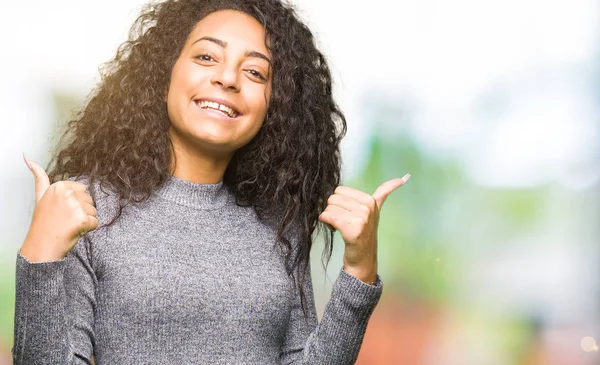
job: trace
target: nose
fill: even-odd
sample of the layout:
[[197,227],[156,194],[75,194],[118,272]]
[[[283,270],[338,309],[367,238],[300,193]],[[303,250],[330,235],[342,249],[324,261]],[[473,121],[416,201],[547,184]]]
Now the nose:
[[227,90],[234,91],[239,91],[239,77],[236,65],[231,65],[224,63],[214,67],[214,71],[212,78],[212,83],[223,88]]

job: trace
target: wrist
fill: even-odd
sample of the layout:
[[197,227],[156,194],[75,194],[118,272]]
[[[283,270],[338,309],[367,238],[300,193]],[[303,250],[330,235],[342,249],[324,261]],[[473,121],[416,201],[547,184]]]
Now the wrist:
[[53,261],[62,260],[67,255],[59,252],[55,249],[55,245],[49,244],[49,242],[45,242],[27,237],[20,250],[19,254],[32,263],[48,262]]
[[375,285],[377,281],[377,269],[366,271],[361,270],[357,269],[350,267],[346,267],[345,264],[342,268],[343,271],[365,283],[371,285]]

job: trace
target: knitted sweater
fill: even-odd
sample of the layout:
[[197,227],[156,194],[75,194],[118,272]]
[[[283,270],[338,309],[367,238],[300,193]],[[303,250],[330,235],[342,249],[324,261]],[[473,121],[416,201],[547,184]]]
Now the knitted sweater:
[[[322,319],[318,324],[309,267],[305,288],[308,318],[304,317],[297,288],[285,270],[285,260],[275,240],[275,230],[259,220],[251,207],[236,206],[234,194],[223,184],[198,184],[171,176],[142,206],[127,206],[114,224],[89,232],[81,238],[64,259],[50,262],[31,263],[18,253],[16,260],[16,300],[13,357],[15,365],[46,364],[90,364],[94,353],[96,365],[175,364],[328,364],[341,365],[355,363],[364,335],[368,320],[382,293],[382,282],[378,279],[375,285],[369,285],[341,270],[333,287],[331,299],[326,306]],[[117,204],[115,195],[98,191],[95,201],[100,226],[113,217]]]

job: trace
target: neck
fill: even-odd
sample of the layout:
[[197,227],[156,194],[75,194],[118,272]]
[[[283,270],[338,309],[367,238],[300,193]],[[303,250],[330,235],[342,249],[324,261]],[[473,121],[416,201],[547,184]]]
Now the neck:
[[170,133],[174,149],[174,153],[171,157],[171,167],[172,175],[180,179],[200,184],[215,184],[222,181],[226,169],[232,157],[231,153],[221,153],[202,149],[197,146],[191,147],[185,143],[174,133]]
[[214,184],[196,183],[181,179],[175,176],[171,176],[153,193],[167,200],[185,206],[197,209],[210,210],[220,208],[226,204],[229,196],[226,186],[221,182]]

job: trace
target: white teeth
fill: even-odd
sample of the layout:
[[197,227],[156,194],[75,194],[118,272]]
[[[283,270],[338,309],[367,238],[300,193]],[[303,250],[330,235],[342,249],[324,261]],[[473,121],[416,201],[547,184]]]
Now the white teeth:
[[218,103],[210,101],[200,101],[196,103],[198,104],[197,105],[204,109],[208,108],[220,111],[232,118],[236,117],[237,116],[237,112],[236,112],[228,106],[222,105]]

